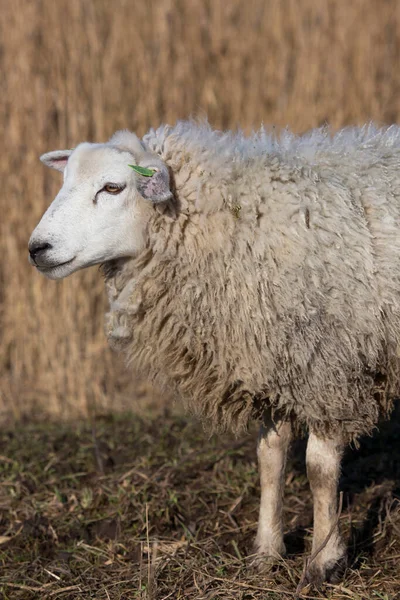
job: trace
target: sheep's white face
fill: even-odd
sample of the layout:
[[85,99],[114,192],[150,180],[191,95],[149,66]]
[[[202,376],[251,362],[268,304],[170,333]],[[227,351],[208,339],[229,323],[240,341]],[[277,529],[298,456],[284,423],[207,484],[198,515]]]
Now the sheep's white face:
[[[110,144],[96,144],[82,143],[74,151],[58,151],[43,155],[42,162],[64,173],[64,183],[59,193],[42,218],[32,235],[29,243],[30,261],[40,272],[52,279],[63,278],[79,269],[118,258],[135,256],[142,250],[146,242],[146,226],[152,203],[170,199],[168,170],[159,158],[144,152],[137,154]],[[134,172],[129,164],[139,164],[156,170],[154,177],[144,177]]]

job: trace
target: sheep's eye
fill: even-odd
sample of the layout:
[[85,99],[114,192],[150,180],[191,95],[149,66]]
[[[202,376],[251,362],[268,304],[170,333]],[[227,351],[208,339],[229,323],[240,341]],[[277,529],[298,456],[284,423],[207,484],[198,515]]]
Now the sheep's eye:
[[105,184],[102,191],[104,191],[110,194],[116,195],[123,191],[123,189],[126,187],[111,183],[107,183],[106,186]]

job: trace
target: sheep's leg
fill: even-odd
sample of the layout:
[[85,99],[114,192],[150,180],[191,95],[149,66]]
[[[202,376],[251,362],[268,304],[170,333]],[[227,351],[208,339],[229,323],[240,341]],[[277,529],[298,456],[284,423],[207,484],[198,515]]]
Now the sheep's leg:
[[257,449],[259,466],[261,489],[261,497],[258,530],[256,539],[257,565],[261,568],[285,554],[285,547],[283,539],[282,510],[285,468],[287,452],[291,437],[291,425],[287,422],[272,423],[268,422],[261,426]]
[[307,580],[318,585],[326,580],[333,581],[339,580],[344,571],[346,564],[346,548],[340,537],[339,528],[337,522],[337,493],[341,459],[343,451],[343,442],[338,438],[323,439],[310,432],[306,455],[307,473],[313,495],[314,509],[314,529],[312,549],[312,555],[322,547],[331,533],[327,543],[311,562],[308,569]]

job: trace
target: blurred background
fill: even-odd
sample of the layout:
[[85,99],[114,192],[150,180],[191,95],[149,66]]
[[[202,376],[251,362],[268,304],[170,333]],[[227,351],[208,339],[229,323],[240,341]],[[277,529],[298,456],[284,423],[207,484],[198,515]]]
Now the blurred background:
[[3,420],[32,414],[69,417],[135,407],[135,402],[158,402],[157,392],[124,368],[123,359],[110,353],[103,332],[103,318],[106,302],[101,275],[96,267],[60,282],[45,281],[27,262],[27,245],[30,233],[60,187],[60,174],[44,169],[38,157],[48,150],[72,147],[83,140],[104,141],[118,128],[130,128],[142,136],[149,127],[195,116],[206,117],[215,128],[241,128],[250,133],[262,123],[301,132],[327,122],[334,128],[373,120],[380,124],[400,121],[400,3],[396,0],[151,0],[56,0],[2,0],[0,14],[0,54],[1,76],[0,117],[2,136],[0,214],[0,416]]

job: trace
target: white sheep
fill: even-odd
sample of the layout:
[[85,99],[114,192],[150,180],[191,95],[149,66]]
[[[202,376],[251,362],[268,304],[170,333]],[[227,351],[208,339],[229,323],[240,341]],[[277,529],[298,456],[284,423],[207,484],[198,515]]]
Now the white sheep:
[[323,546],[309,567],[307,580],[317,582],[337,578],[344,569],[346,552],[337,524],[337,488],[342,452],[347,442],[372,431],[381,415],[387,415],[400,391],[400,127],[377,129],[372,126],[344,129],[331,138],[328,129],[318,129],[298,138],[286,132],[279,139],[262,131],[252,136],[217,132],[206,126],[184,121],[173,127],[163,126],[140,139],[127,131],[118,132],[105,144],[82,143],[73,150],[52,152],[42,156],[43,163],[64,173],[64,185],[33,233],[29,245],[31,263],[49,278],[57,279],[94,264],[103,263],[110,304],[106,330],[112,345],[125,351],[129,361],[155,381],[173,388],[197,414],[207,419],[213,428],[241,430],[253,416],[262,420],[258,449],[261,483],[261,505],[256,547],[259,558],[267,563],[285,554],[281,513],[286,455],[293,433],[308,429],[307,469],[314,500],[314,524],[313,553]]

